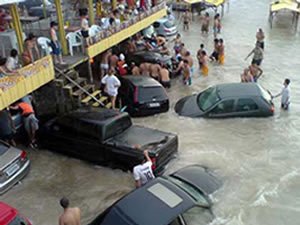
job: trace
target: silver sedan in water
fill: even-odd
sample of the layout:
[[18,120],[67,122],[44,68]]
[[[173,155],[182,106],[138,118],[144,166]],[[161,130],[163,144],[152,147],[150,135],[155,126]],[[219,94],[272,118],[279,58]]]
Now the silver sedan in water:
[[30,169],[30,162],[26,155],[25,151],[20,150],[14,147],[9,145],[4,142],[0,141],[0,194],[2,194],[8,190],[17,183],[25,176],[26,176]]

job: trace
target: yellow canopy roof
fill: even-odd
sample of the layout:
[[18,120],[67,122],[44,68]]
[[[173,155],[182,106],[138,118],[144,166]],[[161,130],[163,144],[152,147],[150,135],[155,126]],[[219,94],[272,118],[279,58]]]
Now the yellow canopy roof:
[[278,0],[276,1],[272,0],[271,7],[271,11],[274,12],[285,9],[300,13],[300,8],[298,8],[298,4],[292,0]]
[[17,3],[25,1],[26,0],[0,0],[0,5],[5,5],[10,4]]
[[203,2],[203,0],[184,0],[185,3],[191,4]]
[[205,2],[213,5],[217,7],[221,5],[227,1],[228,0],[205,0]]

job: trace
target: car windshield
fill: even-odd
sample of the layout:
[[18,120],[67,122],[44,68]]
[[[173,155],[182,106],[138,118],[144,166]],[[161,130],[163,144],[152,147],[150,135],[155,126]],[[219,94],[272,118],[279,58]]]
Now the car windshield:
[[210,88],[209,88],[198,95],[198,100],[197,98],[198,105],[202,111],[206,111],[214,105],[220,100],[217,94],[217,90],[216,87],[212,87]]
[[106,132],[103,138],[105,140],[112,137],[117,135],[121,133],[131,126],[132,124],[132,123],[129,116],[125,116],[121,118],[116,117],[111,123],[107,125]]
[[197,201],[199,205],[205,206],[209,206],[210,205],[201,192],[191,185],[181,180],[177,179],[173,177],[168,177],[169,180],[173,183],[179,186],[192,197]]
[[188,210],[182,214],[183,218],[184,218],[185,224],[192,225],[206,225],[211,223],[213,219],[213,216],[210,210],[208,209],[203,208],[199,207],[196,206]]
[[272,104],[272,98],[270,94],[271,93],[267,93],[269,92],[267,91],[263,88],[259,86],[260,90],[261,90],[262,96],[268,103]]
[[25,220],[24,218],[19,215],[18,215],[9,223],[7,224],[10,225],[28,225],[28,224]]
[[157,101],[164,100],[168,99],[168,97],[163,87],[159,86],[155,86],[153,87],[143,87],[139,88],[139,101],[142,102]]
[[170,21],[166,21],[164,24],[164,25],[166,28],[170,28],[174,26],[174,23]]

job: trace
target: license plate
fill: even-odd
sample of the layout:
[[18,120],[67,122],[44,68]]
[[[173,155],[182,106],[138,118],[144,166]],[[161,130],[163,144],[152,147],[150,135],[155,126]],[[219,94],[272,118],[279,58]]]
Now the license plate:
[[8,167],[5,171],[6,175],[9,176],[13,175],[19,168],[19,165],[15,163],[15,164],[12,165]]
[[160,107],[160,103],[151,103],[150,102],[149,107]]

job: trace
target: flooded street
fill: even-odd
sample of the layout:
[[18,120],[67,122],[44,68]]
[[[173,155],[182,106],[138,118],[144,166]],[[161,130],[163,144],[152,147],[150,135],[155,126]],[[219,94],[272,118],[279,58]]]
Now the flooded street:
[[[292,15],[288,12],[279,14],[275,19],[273,29],[268,25],[269,0],[230,0],[229,12],[225,7],[225,14],[222,20],[222,33],[220,37],[224,39],[226,60],[224,67],[211,63],[208,77],[200,77],[197,64],[191,87],[183,86],[180,80],[174,80],[169,93],[171,108],[168,113],[132,120],[137,124],[175,133],[179,135],[179,156],[169,164],[167,171],[169,173],[190,164],[200,164],[212,169],[223,182],[223,186],[213,197],[215,204],[213,210],[216,216],[212,224],[245,225],[298,225],[300,210],[300,117],[300,92],[299,88],[300,64],[300,31],[296,32],[292,26]],[[79,206],[82,211],[82,223],[85,224],[125,194],[135,188],[132,174],[97,166],[82,161],[45,151],[34,151],[29,153],[32,164],[32,170],[22,182],[0,198],[3,201],[17,208],[36,225],[47,225],[58,224],[58,217],[62,211],[58,202],[62,196],[69,197],[72,206]],[[178,117],[174,110],[175,102],[182,97],[199,91],[211,85],[229,82],[239,82],[241,71],[251,63],[251,56],[247,61],[243,60],[253,48],[256,40],[255,35],[258,28],[265,30],[265,57],[261,68],[265,71],[258,83],[275,94],[279,93],[285,78],[291,78],[291,106],[288,112],[280,110],[280,98],[275,100],[275,116],[268,118],[244,118],[216,120]],[[213,36],[211,32],[208,37],[203,37],[200,32],[201,28],[199,18],[195,17],[189,32],[181,32],[186,47],[194,57],[201,43],[205,43],[205,48],[210,54],[213,49]],[[212,17],[214,11],[209,11]],[[179,30],[183,29],[180,23]]]

